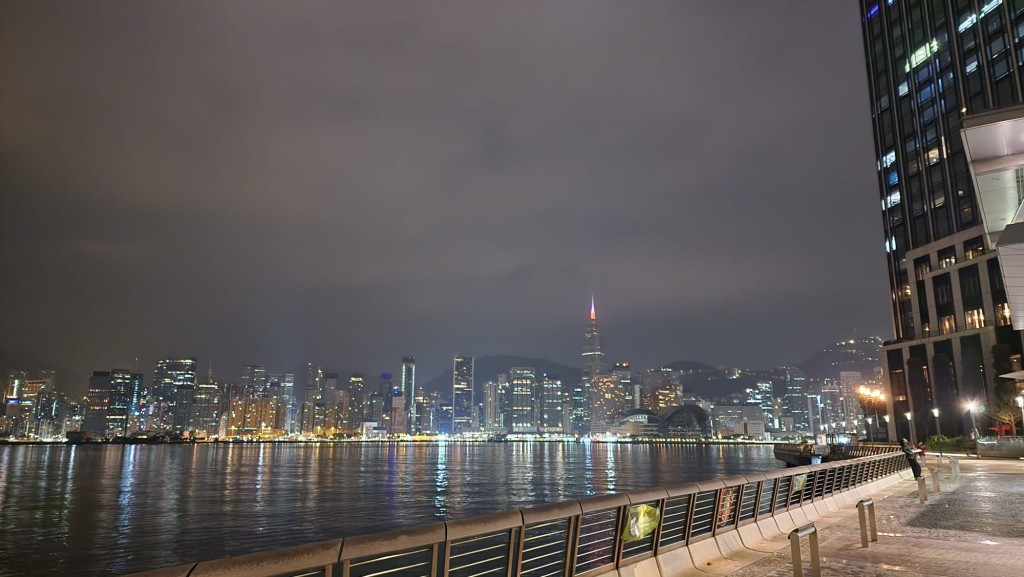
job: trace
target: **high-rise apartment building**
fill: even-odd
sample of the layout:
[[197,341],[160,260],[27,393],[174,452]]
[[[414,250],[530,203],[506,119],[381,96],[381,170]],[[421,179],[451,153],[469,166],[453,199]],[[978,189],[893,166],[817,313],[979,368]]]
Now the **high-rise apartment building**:
[[307,374],[302,407],[301,424],[301,432],[306,435],[317,435],[318,429],[322,429],[323,424],[322,420],[323,408],[322,398],[323,372],[321,368],[313,363],[307,363]]
[[[983,403],[996,376],[1007,368],[996,366],[992,348],[1002,344],[1019,364],[1022,341],[1013,326],[1007,291],[996,255],[999,231],[1012,221],[1020,200],[1021,173],[1003,158],[990,174],[972,164],[972,150],[965,146],[966,130],[976,125],[973,117],[1024,101],[1024,4],[1018,1],[860,0],[880,198],[895,337],[883,346],[892,418],[898,436],[924,439],[933,420],[932,408],[939,409],[942,431],[948,435],[968,432],[970,419],[964,405],[973,399]],[[992,147],[1006,155],[1008,141]],[[1004,125],[995,141],[1009,134]]]
[[197,367],[195,358],[169,358],[158,361],[153,378],[153,384],[147,406],[146,427],[151,430],[159,432],[168,432],[175,429],[176,406],[179,388],[194,389],[196,381],[196,371]]
[[508,399],[510,392],[507,373],[498,374],[498,380],[485,382],[483,386],[484,404],[484,416],[483,425],[485,432],[494,433],[508,432]]
[[452,433],[456,434],[473,431],[475,427],[474,376],[474,358],[469,356],[455,356],[453,360],[452,424]]

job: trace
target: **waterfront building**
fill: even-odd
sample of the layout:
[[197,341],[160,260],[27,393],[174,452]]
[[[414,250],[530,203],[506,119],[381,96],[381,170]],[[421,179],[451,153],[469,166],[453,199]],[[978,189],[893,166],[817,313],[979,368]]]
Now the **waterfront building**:
[[808,393],[806,376],[802,370],[792,367],[781,367],[774,372],[781,385],[781,389],[784,393],[784,399],[783,416],[792,419],[794,430],[803,431],[809,431],[809,417],[806,398]]
[[343,421],[347,424],[346,431],[351,434],[357,434],[361,429],[361,423],[366,420],[364,413],[366,404],[365,401],[365,381],[363,376],[359,374],[354,374],[349,377],[346,399],[348,404],[343,408]]
[[270,374],[267,378],[267,387],[274,406],[274,419],[271,427],[283,434],[290,434],[294,432],[295,410],[296,406],[294,394],[294,374],[288,373],[281,374]]
[[[998,376],[1019,365],[1023,346],[1013,316],[1024,312],[1009,300],[1017,289],[1001,275],[1002,244],[1015,219],[1019,203],[1019,144],[1010,114],[991,111],[1024,103],[1024,59],[1018,57],[1024,47],[1024,7],[1018,2],[995,0],[990,2],[902,0],[898,2],[860,1],[882,220],[895,336],[883,346],[893,436],[923,440],[934,422],[933,409],[938,409],[943,433],[950,436],[970,433],[971,417],[965,405],[990,403],[989,393]],[[964,143],[979,136],[969,147]]]
[[212,436],[218,434],[220,421],[220,388],[212,373],[207,375],[206,379],[196,385],[194,400],[194,411],[189,422],[189,430]]
[[563,382],[553,375],[543,374],[535,389],[539,392],[537,416],[537,428],[540,433],[548,433],[563,434],[570,431],[570,400],[564,388]]
[[402,358],[402,364],[400,381],[406,412],[404,419],[406,432],[414,434],[422,432],[419,415],[417,401],[419,392],[416,388],[416,357],[408,356]]
[[536,369],[532,367],[512,367],[509,374],[511,383],[511,433],[536,433],[538,429],[536,414]]
[[770,428],[774,427],[774,406],[773,385],[771,379],[759,379],[753,387],[746,389],[746,404],[752,406],[756,406],[761,408],[763,412],[766,426]]
[[853,431],[853,423],[863,417],[859,399],[859,389],[865,382],[861,373],[856,371],[840,371],[839,385],[842,401],[841,405],[842,411],[842,417],[840,420],[848,423],[848,430]]
[[753,406],[734,406],[720,405],[712,408],[711,415],[716,434],[723,437],[739,435],[758,439],[763,438],[765,431],[764,423],[765,419],[763,410],[759,407]]
[[178,397],[178,388],[194,389],[196,381],[196,371],[197,367],[195,358],[166,358],[158,361],[154,372],[153,383],[147,403],[146,428],[158,432],[169,432],[175,430],[175,407]]
[[591,433],[606,433],[611,425],[625,415],[631,408],[626,399],[625,393],[619,385],[619,380],[613,375],[597,375],[592,378],[591,382],[589,403],[591,414]]
[[476,427],[474,411],[474,358],[470,356],[455,356],[453,360],[452,417],[452,433],[456,434],[473,431]]
[[630,362],[616,362],[612,369],[611,374],[616,377],[625,397],[627,405],[632,408],[640,408],[642,403],[642,394],[640,390],[640,380],[634,378]]
[[582,433],[589,432],[591,426],[592,408],[589,403],[593,396],[591,390],[594,378],[605,373],[605,367],[603,341],[598,325],[595,302],[592,296],[588,323],[585,328],[581,359],[583,396],[585,400],[583,406],[574,406],[573,422],[577,430]]
[[507,414],[509,387],[507,374],[500,374],[497,381],[488,381],[483,384],[484,405],[483,418],[484,431],[490,433],[508,433],[507,420]]
[[[318,419],[318,414],[323,414],[322,395],[322,388],[323,372],[320,367],[311,362],[307,366],[307,375],[301,414],[301,433],[308,436],[317,435],[318,428],[322,429],[323,421]],[[320,411],[316,408],[320,404]]]

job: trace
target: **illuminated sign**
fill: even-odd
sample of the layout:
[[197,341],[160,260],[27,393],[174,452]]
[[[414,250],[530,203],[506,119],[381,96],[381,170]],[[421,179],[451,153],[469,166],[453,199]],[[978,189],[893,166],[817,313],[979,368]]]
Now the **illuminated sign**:
[[936,39],[932,39],[931,41],[921,46],[911,55],[906,64],[905,71],[908,72],[922,63],[926,61],[929,57],[938,52],[938,43]]
[[976,14],[972,14],[963,20],[958,27],[958,32],[962,34],[968,29],[977,23],[979,19],[986,15],[1002,4],[1002,0],[991,0]]

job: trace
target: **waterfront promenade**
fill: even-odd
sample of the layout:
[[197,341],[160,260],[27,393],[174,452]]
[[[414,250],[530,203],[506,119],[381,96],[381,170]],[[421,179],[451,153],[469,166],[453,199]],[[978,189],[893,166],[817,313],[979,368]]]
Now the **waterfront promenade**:
[[[947,577],[1024,577],[1024,460],[973,459],[960,457],[960,479],[953,479],[948,461],[943,459],[940,469],[940,493],[932,492],[931,476],[926,473],[929,494],[927,503],[919,503],[916,481],[908,478],[873,493],[877,517],[878,541],[862,549],[856,510],[848,509],[823,523],[818,521],[822,577],[853,577],[881,575]],[[789,547],[731,573],[729,577],[788,576],[793,575]],[[806,570],[809,553],[805,543],[803,557]],[[935,458],[929,454],[927,466],[935,467]]]

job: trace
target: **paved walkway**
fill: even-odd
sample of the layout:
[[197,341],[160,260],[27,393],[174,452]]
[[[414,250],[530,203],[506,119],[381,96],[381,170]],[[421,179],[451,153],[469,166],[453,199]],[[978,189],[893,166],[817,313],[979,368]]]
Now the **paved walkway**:
[[[929,492],[927,503],[919,503],[916,481],[912,479],[901,481],[873,495],[876,510],[879,540],[861,549],[858,522],[855,510],[841,516],[837,522],[819,529],[822,575],[828,577],[851,577],[893,575],[904,577],[1024,577],[1024,460],[977,460],[960,458],[961,477],[953,480],[948,463],[944,460],[940,470],[941,493],[932,492],[931,476],[925,471]],[[729,577],[792,576],[791,554],[788,548],[732,573]],[[805,575],[809,575],[809,553],[805,544],[803,551]],[[935,466],[934,456],[929,455],[927,466]]]

